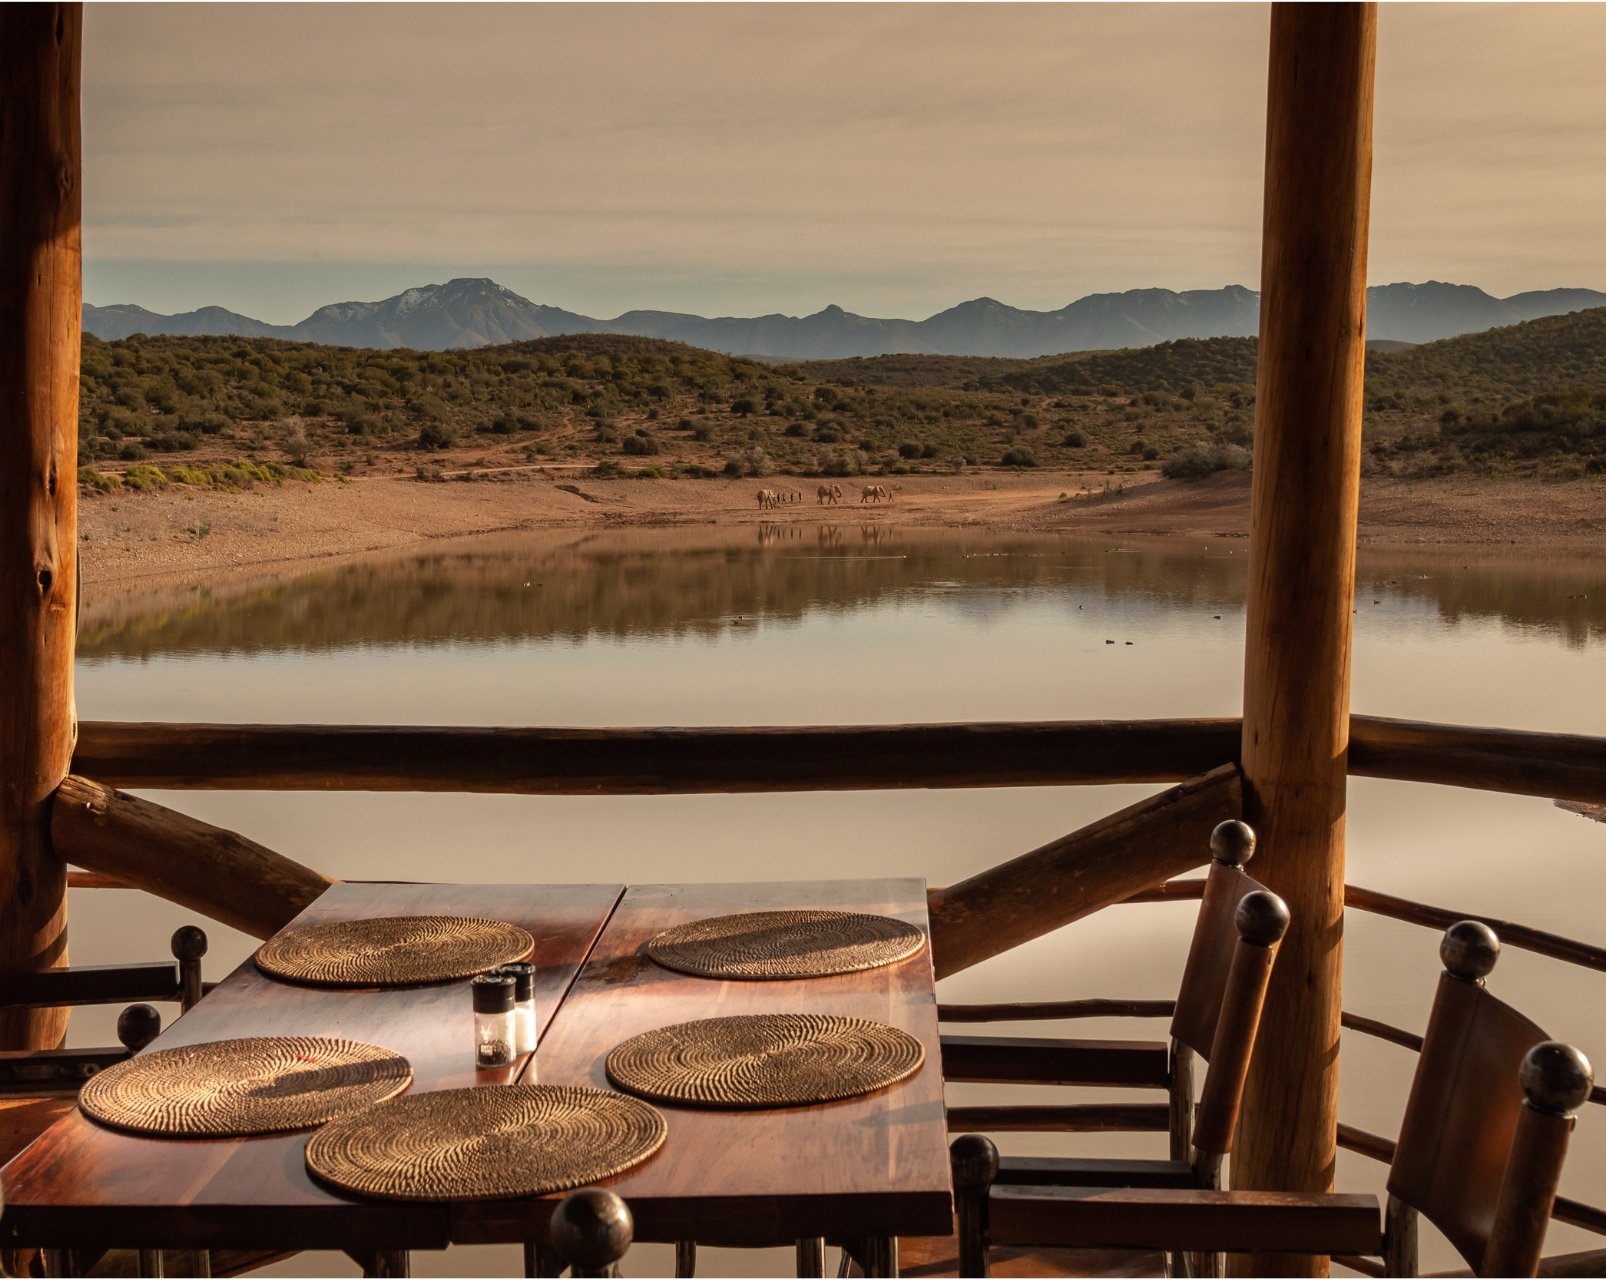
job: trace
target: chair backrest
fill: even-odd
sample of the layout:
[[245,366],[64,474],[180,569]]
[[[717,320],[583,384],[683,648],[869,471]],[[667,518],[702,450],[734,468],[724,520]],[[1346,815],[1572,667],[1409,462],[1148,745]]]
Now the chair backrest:
[[1427,1217],[1442,1231],[1476,1273],[1480,1273],[1525,1095],[1518,1078],[1527,1052],[1548,1037],[1542,1029],[1486,991],[1482,979],[1494,968],[1500,945],[1493,931],[1475,921],[1463,921],[1448,930],[1440,951],[1446,970],[1440,977],[1387,1185],[1389,1193]]
[[1211,835],[1212,859],[1169,1034],[1209,1061],[1239,934],[1234,921],[1238,906],[1246,894],[1266,888],[1244,872],[1241,865],[1253,856],[1256,841],[1253,831],[1243,822],[1224,822]]

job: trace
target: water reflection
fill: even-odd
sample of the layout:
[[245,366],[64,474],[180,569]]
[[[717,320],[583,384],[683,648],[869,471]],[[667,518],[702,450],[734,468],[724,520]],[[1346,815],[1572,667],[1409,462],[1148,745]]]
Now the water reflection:
[[[760,525],[754,530],[634,530],[592,534],[508,535],[461,541],[436,549],[378,556],[300,575],[244,574],[231,581],[87,594],[79,645],[82,660],[381,646],[718,634],[737,616],[794,622],[810,611],[852,611],[932,590],[993,595],[1074,593],[1159,606],[1241,610],[1245,594],[1246,548],[1240,541],[1115,543],[1079,539],[907,529],[883,525]],[[1450,628],[1469,621],[1492,621],[1580,646],[1606,632],[1606,585],[1600,558],[1576,553],[1537,556],[1426,550],[1361,554],[1357,610],[1404,605]]]

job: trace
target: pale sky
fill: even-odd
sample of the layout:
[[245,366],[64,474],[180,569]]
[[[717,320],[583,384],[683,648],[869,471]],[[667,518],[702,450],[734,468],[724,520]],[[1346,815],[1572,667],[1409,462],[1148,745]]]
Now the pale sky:
[[[864,314],[918,318],[982,294],[1022,307],[1050,310],[1096,290],[1257,286],[1268,15],[1262,4],[173,5],[89,4],[84,67],[86,301],[137,303],[165,313],[215,303],[273,322],[292,323],[328,301],[377,298],[456,275],[489,275],[534,300],[603,318],[637,307],[715,314],[808,313],[832,302]],[[1370,280],[1473,283],[1497,295],[1566,285],[1606,289],[1606,5],[1384,4],[1380,22]]]

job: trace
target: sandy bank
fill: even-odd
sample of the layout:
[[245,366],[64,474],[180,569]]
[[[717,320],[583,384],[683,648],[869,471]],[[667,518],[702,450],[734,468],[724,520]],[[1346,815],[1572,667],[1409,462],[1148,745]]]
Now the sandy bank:
[[[905,477],[880,481],[894,490],[889,503],[861,503],[857,483],[843,483],[841,505],[818,504],[815,480],[780,476],[755,480],[621,479],[542,469],[519,469],[440,484],[393,476],[262,486],[237,495],[179,485],[143,492],[82,493],[79,518],[84,583],[101,589],[135,579],[175,576],[192,579],[252,566],[284,567],[470,534],[576,526],[797,523],[893,523],[938,527],[975,526],[1037,532],[1247,537],[1249,521],[1249,475],[1239,471],[1190,482],[1163,481],[1153,472],[1111,477],[1101,473],[1027,472]],[[1588,482],[1549,484],[1507,479],[1410,481],[1390,478],[1363,482],[1359,530],[1362,543],[1580,545],[1599,543],[1606,528],[1606,485]],[[802,495],[796,502],[761,511],[754,498],[760,486]],[[1104,484],[1126,486],[1106,494]]]

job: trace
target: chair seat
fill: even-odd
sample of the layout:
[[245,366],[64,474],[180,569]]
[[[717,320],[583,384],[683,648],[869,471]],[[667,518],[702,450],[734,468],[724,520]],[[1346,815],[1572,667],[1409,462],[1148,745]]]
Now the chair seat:
[[1170,1087],[1169,1047],[1164,1042],[941,1035],[943,1079],[962,1082],[1166,1088]]
[[1357,1255],[1375,1255],[1381,1250],[1381,1220],[1378,1200],[1372,1195],[1218,1191],[1162,1188],[1112,1189],[1089,1187],[995,1185],[989,1195],[989,1233],[995,1244],[1213,1252],[1265,1251]]
[[[995,1277],[1163,1277],[1166,1257],[1161,1251],[994,1246],[990,1252],[990,1274]],[[959,1276],[956,1237],[900,1237],[900,1275],[904,1277],[955,1277]]]

